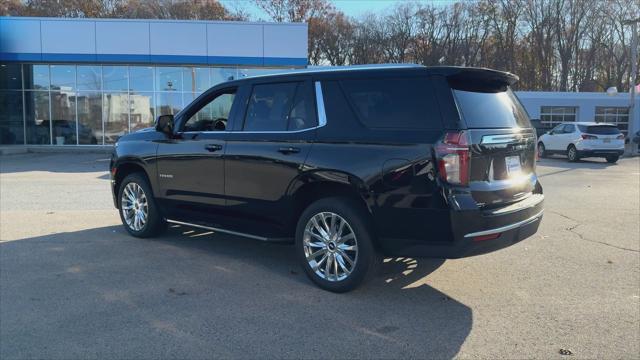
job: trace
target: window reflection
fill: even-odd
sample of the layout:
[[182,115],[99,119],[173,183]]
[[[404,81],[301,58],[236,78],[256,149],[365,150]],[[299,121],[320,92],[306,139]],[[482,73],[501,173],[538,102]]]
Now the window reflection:
[[177,114],[183,108],[182,103],[182,94],[178,93],[166,92],[158,92],[157,95],[157,99],[156,112],[157,116],[170,114],[173,115]]
[[76,70],[74,65],[51,65],[50,69],[51,79],[51,90],[63,90],[67,91],[75,89],[76,85]]
[[237,70],[234,68],[211,68],[211,85],[214,86],[220,83],[232,80],[237,77]]
[[50,122],[49,111],[49,93],[45,91],[25,91],[25,112],[26,124],[25,122],[27,144],[51,144]]
[[102,66],[103,86],[103,90],[128,91],[128,70],[126,66]]
[[105,133],[104,134],[104,140],[105,144],[112,144],[116,142],[119,137],[127,133],[129,129],[129,101],[127,93],[105,93],[103,96],[103,117]]
[[153,126],[155,119],[155,111],[153,97],[153,92],[148,92],[146,93],[132,93],[129,97],[129,101],[131,132]]
[[[283,69],[221,67],[80,65],[68,64],[26,64],[9,63],[0,65],[0,144],[57,144],[62,145],[85,144],[110,144],[125,133],[153,126],[156,116],[163,114],[176,114],[206,90],[222,82],[249,76],[287,71]],[[209,107],[198,116],[206,114],[207,119],[222,117],[219,110]]]
[[51,102],[51,112],[52,134],[53,132],[52,143],[55,145],[76,145],[76,115],[75,106],[76,96],[74,92],[66,91],[61,91],[59,92],[51,92],[50,96]]
[[77,86],[79,90],[102,90],[102,74],[100,66],[77,66]]
[[42,90],[49,90],[49,65],[35,65],[25,64],[23,70],[24,68],[24,83],[25,89]]
[[0,144],[24,144],[23,107],[22,91],[0,91]]
[[102,136],[103,134],[102,125],[102,101],[100,92],[79,92],[77,97],[78,127],[78,144],[103,144]]
[[184,92],[198,93],[206,90],[211,87],[210,74],[209,68],[184,67],[183,70],[183,75],[182,77],[184,85]]
[[178,67],[159,67],[155,69],[157,74],[156,89],[158,91],[183,91],[182,80],[182,68]]
[[129,66],[129,83],[130,91],[153,91],[154,89],[153,83],[154,83],[153,67],[135,66]]

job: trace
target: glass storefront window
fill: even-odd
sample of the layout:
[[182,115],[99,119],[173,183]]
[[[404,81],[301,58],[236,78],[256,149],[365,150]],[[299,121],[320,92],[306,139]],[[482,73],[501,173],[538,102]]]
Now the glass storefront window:
[[129,132],[129,97],[127,93],[103,93],[103,110],[104,132],[104,138],[105,144],[112,144],[116,142],[118,138]]
[[214,86],[222,82],[228,81],[236,78],[237,74],[236,68],[211,68],[211,86]]
[[102,111],[102,94],[99,92],[78,92],[77,101],[78,135],[78,144],[100,145],[103,144]]
[[126,66],[102,66],[103,84],[103,89],[106,91],[128,91],[129,86],[128,81],[128,70]]
[[63,90],[67,91],[74,90],[76,86],[76,70],[74,65],[50,65],[51,79],[51,90]]
[[43,144],[50,145],[51,143],[50,113],[49,92],[45,91],[24,91],[25,101],[25,112],[26,124],[25,122],[27,144]]
[[0,90],[22,90],[22,81],[21,64],[0,64]]
[[176,114],[206,90],[222,82],[250,76],[288,71],[290,69],[178,66],[127,66],[84,64],[34,64],[0,63],[0,144],[87,145],[111,144],[124,134],[153,126],[157,115]]
[[25,64],[23,67],[24,83],[25,89],[38,90],[49,90],[49,65],[37,65]]
[[74,92],[66,91],[53,91],[50,93],[51,109],[52,140],[53,145],[76,145],[76,106],[75,108],[76,95]]
[[100,66],[77,66],[77,86],[78,90],[86,90],[93,91],[102,89],[102,72]]
[[130,122],[130,127],[132,132],[153,126],[155,119],[155,108],[153,99],[154,97],[152,92],[144,92],[140,93],[131,93],[129,96]]
[[154,91],[154,67],[133,66],[129,66],[130,86],[130,91]]
[[183,91],[182,80],[182,68],[178,67],[156,67],[156,91]]
[[184,85],[184,92],[199,93],[205,91],[211,87],[210,83],[210,73],[209,68],[183,67],[183,73],[182,77]]
[[156,106],[156,116],[171,114],[174,115],[178,113],[183,108],[182,101],[182,93],[166,92],[160,92],[156,94],[157,103]]
[[23,96],[21,91],[0,91],[0,144],[4,145],[11,144],[24,144],[24,130],[23,107]]

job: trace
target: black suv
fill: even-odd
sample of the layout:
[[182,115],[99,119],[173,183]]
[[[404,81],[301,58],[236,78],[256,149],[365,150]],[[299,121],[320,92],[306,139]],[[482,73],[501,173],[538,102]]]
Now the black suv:
[[110,166],[114,201],[126,230],[137,238],[157,235],[168,222],[266,241],[292,241],[306,274],[320,287],[335,292],[349,291],[362,282],[378,262],[378,255],[455,258],[485,253],[513,244],[536,233],[543,213],[543,191],[535,173],[536,137],[527,114],[509,87],[519,78],[511,74],[487,69],[398,65],[306,70],[230,81],[209,89],[178,114],[159,116],[156,127],[126,135],[117,142]]

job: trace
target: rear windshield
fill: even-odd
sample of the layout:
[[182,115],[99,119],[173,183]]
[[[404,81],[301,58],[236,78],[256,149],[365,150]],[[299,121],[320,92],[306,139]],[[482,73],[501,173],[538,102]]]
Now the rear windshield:
[[599,125],[591,126],[581,125],[577,125],[581,132],[589,134],[602,135],[616,135],[622,133],[616,126],[610,125]]
[[509,88],[505,91],[489,92],[469,91],[453,89],[453,93],[462,116],[468,128],[511,128],[515,127],[530,128],[531,126],[526,112],[517,98]]

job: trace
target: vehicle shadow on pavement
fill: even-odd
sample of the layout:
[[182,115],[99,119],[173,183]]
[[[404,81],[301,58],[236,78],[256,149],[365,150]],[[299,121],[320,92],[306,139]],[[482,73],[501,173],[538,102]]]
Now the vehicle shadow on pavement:
[[470,308],[428,285],[428,276],[442,264],[442,260],[399,258],[386,259],[379,274],[368,284],[350,293],[334,294],[315,287],[306,277],[297,262],[292,245],[272,244],[182,227],[173,227],[158,239],[138,239],[128,236],[120,225],[0,243],[0,293],[2,300],[0,330],[2,341],[0,355],[3,359],[33,357],[50,358],[104,357],[133,358],[149,357],[176,358],[216,357],[235,358],[398,358],[402,357],[451,358],[456,356],[472,328],[472,312]]

